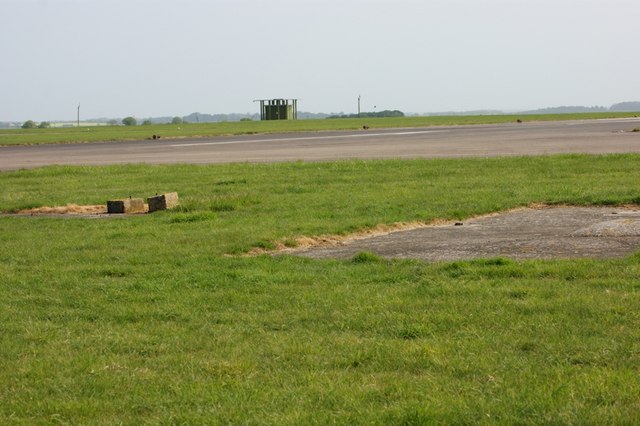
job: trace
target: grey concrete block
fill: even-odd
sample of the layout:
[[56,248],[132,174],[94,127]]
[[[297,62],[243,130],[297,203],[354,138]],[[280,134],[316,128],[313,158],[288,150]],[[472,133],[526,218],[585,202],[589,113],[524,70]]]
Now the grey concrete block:
[[141,213],[145,213],[146,210],[143,198],[127,198],[129,199],[113,200],[107,201],[107,212],[110,214]]
[[171,193],[167,193],[150,197],[148,199],[149,212],[153,212],[159,210],[163,210],[170,209],[177,206],[179,203],[178,195],[175,191]]

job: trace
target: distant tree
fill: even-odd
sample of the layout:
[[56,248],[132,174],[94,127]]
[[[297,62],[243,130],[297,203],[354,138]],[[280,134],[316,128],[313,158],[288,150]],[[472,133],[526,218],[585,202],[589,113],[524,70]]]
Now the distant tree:
[[36,128],[36,124],[33,120],[29,120],[25,122],[24,122],[22,126],[20,126],[24,129],[31,129]]
[[114,119],[110,119],[112,120],[109,120],[107,124],[111,126],[115,126],[118,125],[118,121]]
[[142,125],[148,126],[146,125],[152,125],[152,123],[151,119],[147,119],[143,121]]
[[38,125],[38,128],[49,128],[51,127],[51,123],[46,121],[42,122]]
[[123,118],[122,120],[122,124],[126,126],[133,126],[137,125],[137,121],[134,117],[130,116]]
[[175,116],[177,117],[173,117],[171,124],[183,124],[184,122],[182,118]]

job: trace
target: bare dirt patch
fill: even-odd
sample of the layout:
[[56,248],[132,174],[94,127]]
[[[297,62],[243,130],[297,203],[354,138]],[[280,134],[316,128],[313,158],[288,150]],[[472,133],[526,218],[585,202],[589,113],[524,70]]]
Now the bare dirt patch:
[[67,214],[81,215],[102,214],[107,214],[107,209],[106,205],[83,205],[69,204],[65,206],[43,207],[33,208],[19,211],[18,214],[28,215]]
[[449,222],[427,225],[416,224],[415,229],[397,230],[343,239],[326,237],[316,244],[285,250],[289,253],[312,258],[350,258],[362,251],[372,252],[386,258],[408,258],[432,261],[445,261],[495,257],[500,256],[518,259],[586,258],[609,258],[622,257],[640,249],[640,206],[605,207],[534,206],[470,219],[459,223]]
[[[23,216],[42,217],[77,218],[105,218],[122,217],[127,215],[121,214],[110,214],[108,213],[106,204],[100,205],[86,205],[68,204],[65,206],[55,206],[51,207],[47,206],[21,210],[15,213],[1,214],[4,216]],[[146,204],[144,209],[147,209]]]

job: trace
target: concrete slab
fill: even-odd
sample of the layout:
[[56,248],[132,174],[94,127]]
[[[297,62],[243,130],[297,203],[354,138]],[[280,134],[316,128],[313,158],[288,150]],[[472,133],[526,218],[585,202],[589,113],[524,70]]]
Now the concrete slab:
[[170,209],[175,207],[179,205],[179,200],[177,192],[172,192],[154,196],[148,198],[148,207],[150,213],[155,211],[162,210]]
[[352,241],[330,247],[320,247],[289,251],[294,254],[314,258],[340,258],[347,259],[362,251],[369,251],[386,258],[408,258],[432,261],[446,261],[496,257],[500,256],[517,259],[592,258],[613,258],[628,255],[640,249],[640,207],[546,207],[522,209],[463,221],[460,227],[454,223],[438,226],[430,226],[414,230],[394,232],[384,235]]

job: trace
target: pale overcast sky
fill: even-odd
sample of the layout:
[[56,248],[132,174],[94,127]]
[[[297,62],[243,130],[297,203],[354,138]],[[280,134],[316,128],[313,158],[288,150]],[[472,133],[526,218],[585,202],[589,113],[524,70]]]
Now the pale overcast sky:
[[82,118],[180,116],[195,112],[205,113],[258,112],[254,98],[299,98],[299,110],[314,112],[356,112],[358,94],[362,95],[362,110],[399,109],[406,112],[462,111],[480,109],[519,110],[564,105],[607,106],[620,101],[640,101],[640,0],[162,0],[0,0],[0,121],[74,120],[79,102]]

